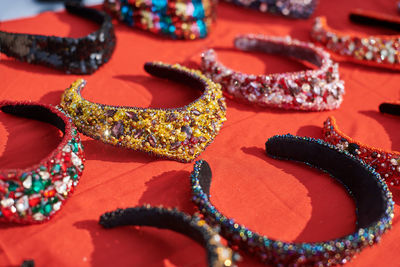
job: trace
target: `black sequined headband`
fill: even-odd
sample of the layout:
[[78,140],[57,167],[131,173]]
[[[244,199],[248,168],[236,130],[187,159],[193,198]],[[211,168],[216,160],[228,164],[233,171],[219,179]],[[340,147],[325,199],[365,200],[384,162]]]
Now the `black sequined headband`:
[[374,169],[352,155],[320,140],[289,135],[271,137],[266,143],[266,151],[269,156],[280,159],[284,159],[302,162],[312,167],[316,167],[329,174],[343,185],[353,197],[356,205],[357,221],[356,231],[352,234],[323,242],[303,243],[292,243],[271,239],[254,232],[224,215],[213,206],[210,200],[211,168],[205,160],[196,162],[191,177],[193,200],[210,225],[220,227],[222,236],[226,238],[232,246],[238,247],[257,256],[262,262],[279,266],[328,266],[347,263],[357,253],[367,246],[372,245],[380,240],[381,235],[390,229],[392,223],[394,203],[392,199],[392,195],[385,183]]
[[76,3],[66,3],[65,6],[67,11],[72,14],[91,20],[101,25],[100,29],[84,37],[78,38],[74,38],[24,34],[0,31],[0,52],[24,62],[42,65],[60,70],[70,74],[90,74],[96,71],[98,68],[109,60],[115,48],[116,40],[114,30],[110,16],[104,12],[82,6]]
[[149,204],[144,206],[124,209],[118,209],[114,211],[105,213],[100,218],[99,223],[105,228],[114,228],[114,227],[131,225],[138,226],[147,226],[156,227],[162,229],[168,229],[185,235],[197,242],[206,248],[207,252],[207,256],[208,266],[213,267],[221,267],[236,266],[236,261],[240,259],[239,255],[235,253],[229,248],[224,246],[221,242],[221,238],[216,230],[207,225],[207,223],[196,215],[192,216],[174,209],[158,207],[151,207]]

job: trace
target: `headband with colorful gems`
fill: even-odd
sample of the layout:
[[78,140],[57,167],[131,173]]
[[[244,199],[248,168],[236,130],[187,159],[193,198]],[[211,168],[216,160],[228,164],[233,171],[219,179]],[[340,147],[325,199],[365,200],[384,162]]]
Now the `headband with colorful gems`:
[[218,61],[215,51],[211,49],[202,54],[202,71],[215,82],[220,83],[225,93],[234,98],[253,104],[264,107],[270,107],[288,109],[313,111],[330,110],[338,108],[343,100],[344,88],[344,82],[339,79],[338,65],[332,62],[328,53],[310,43],[303,42],[286,37],[272,37],[261,35],[245,35],[236,37],[234,43],[236,48],[246,51],[259,51],[269,53],[274,53],[291,57],[304,63],[310,63],[319,69],[296,72],[266,75],[257,75],[247,74],[231,70]]
[[313,13],[317,5],[318,0],[224,0],[227,2],[231,2],[239,6],[255,9],[264,13],[272,13],[280,15],[297,19],[306,19],[310,17]]
[[[328,26],[325,17],[317,17],[311,32],[311,38],[316,42],[323,46],[330,51],[334,59],[342,61],[348,61],[366,65],[386,68],[400,70],[400,54],[399,50],[400,42],[399,35],[379,35],[371,36],[360,34],[348,34],[334,30]],[[400,20],[399,18],[370,11],[360,11],[358,10],[351,13],[349,17],[352,22],[372,26],[370,25],[391,29],[396,31],[400,31]]]
[[196,0],[174,1],[160,0],[162,1],[153,1],[137,0],[133,1],[121,0],[106,0],[104,3],[104,8],[124,23],[133,27],[170,37],[174,39],[187,39],[191,40],[200,38],[204,38],[208,35],[211,25],[214,21],[216,16],[216,10],[217,0]]
[[371,166],[379,173],[389,186],[400,186],[400,153],[395,151],[386,151],[363,144],[351,138],[343,133],[339,130],[334,117],[330,117],[324,122],[323,133],[323,137],[325,141],[336,146],[340,149],[345,150],[358,157]]
[[379,241],[382,235],[391,227],[393,215],[394,204],[391,193],[385,183],[374,169],[349,153],[323,141],[305,137],[300,137],[289,135],[271,137],[266,143],[266,153],[273,158],[291,160],[304,163],[328,173],[345,187],[355,200],[357,216],[357,227],[354,233],[328,241],[311,243],[291,243],[272,239],[254,232],[234,220],[227,217],[214,207],[210,199],[211,169],[206,161],[197,161],[191,176],[191,181],[193,200],[210,225],[218,225],[221,229],[221,235],[229,241],[231,246],[237,247],[256,255],[262,262],[279,266],[328,266],[347,263],[353,256],[364,248]]
[[120,226],[148,226],[171,230],[186,235],[206,248],[208,267],[235,267],[237,262],[240,258],[239,254],[233,252],[230,248],[223,245],[217,228],[212,228],[203,220],[196,215],[191,216],[176,209],[157,207],[152,207],[148,204],[140,207],[120,209],[101,215],[99,222],[104,228],[114,228]]
[[127,107],[111,106],[94,103],[84,99],[80,94],[85,84],[85,80],[78,80],[65,91],[62,97],[61,106],[72,118],[79,131],[86,135],[95,139],[99,139],[106,143],[142,151],[183,162],[189,162],[196,158],[211,143],[218,133],[226,119],[225,114],[226,106],[220,86],[207,78],[199,71],[186,68],[179,65],[170,65],[162,63],[145,63],[145,70],[152,75],[162,78],[184,83],[196,89],[201,89],[205,92],[197,99],[185,107],[171,109]]
[[96,71],[98,68],[109,60],[114,50],[116,41],[113,27],[110,16],[103,12],[94,9],[88,8],[72,3],[66,3],[65,5],[68,12],[93,21],[101,25],[100,29],[84,37],[78,38],[66,38],[50,36],[23,34],[0,31],[0,52],[24,62],[42,65],[60,70],[70,74],[90,74]]
[[78,183],[84,167],[84,155],[79,136],[69,117],[64,114],[62,110],[49,105],[30,102],[18,102],[4,101],[0,103],[0,110],[5,113],[49,123],[55,126],[64,133],[63,139],[54,151],[39,163],[30,167],[23,169],[0,169],[0,221],[20,223],[36,223],[43,222],[51,218],[61,207],[69,195],[73,192],[74,188]]

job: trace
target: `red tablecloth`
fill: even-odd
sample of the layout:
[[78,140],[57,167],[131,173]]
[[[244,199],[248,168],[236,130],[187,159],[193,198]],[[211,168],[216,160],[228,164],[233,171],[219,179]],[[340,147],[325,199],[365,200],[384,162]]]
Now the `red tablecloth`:
[[[336,116],[340,128],[350,136],[369,144],[391,150],[400,150],[399,118],[378,113],[378,106],[381,102],[399,99],[399,73],[344,63],[339,65],[341,77],[345,80],[346,95],[340,109],[330,112],[309,113],[262,109],[228,101],[227,121],[214,142],[200,157],[208,161],[213,169],[212,200],[219,209],[239,222],[270,237],[288,241],[319,241],[347,234],[355,229],[355,205],[344,189],[326,175],[302,165],[268,158],[264,152],[264,142],[272,135],[289,133],[320,138],[323,121],[330,115]],[[85,170],[76,191],[59,213],[50,221],[42,225],[16,226],[0,225],[0,266],[19,265],[23,259],[32,258],[41,266],[205,266],[205,251],[193,241],[176,233],[148,228],[137,229],[132,227],[104,230],[98,224],[98,217],[105,211],[149,203],[153,205],[175,206],[191,214],[196,210],[190,200],[189,174],[193,165],[149,157],[143,153],[111,147],[85,137],[83,143],[87,158]],[[221,61],[232,68],[251,73],[268,73],[299,70],[304,66],[291,60],[271,55],[238,52],[232,49],[232,39],[239,33],[260,33],[272,35],[287,35],[308,41],[312,20],[290,20],[221,3],[218,12],[218,20],[208,38],[192,42],[168,40],[121,25],[116,26],[117,46],[111,61],[93,75],[84,77],[88,82],[83,95],[93,101],[109,104],[148,107],[177,107],[188,103],[197,97],[197,93],[182,85],[150,77],[143,69],[144,62],[153,60],[198,66],[201,51],[209,46],[217,48]],[[59,131],[47,124],[14,117],[0,113],[0,168],[25,167],[37,162],[55,148],[60,138]],[[0,99],[31,100],[58,105],[62,91],[80,76],[68,75],[43,67],[15,61],[1,54],[0,67]],[[68,14],[48,12],[33,18],[0,23],[0,30],[76,37],[83,36],[96,29],[96,25]],[[355,26],[348,21],[347,14],[353,8],[360,7],[396,15],[395,1],[370,0],[337,1],[321,0],[315,15],[326,15],[331,27],[353,32],[379,33],[379,30]],[[399,206],[396,205],[393,229],[383,236],[381,243],[365,250],[346,266],[398,266],[400,257],[400,243]],[[239,266],[262,266],[247,255]],[[393,190],[394,200],[400,203],[400,190]]]

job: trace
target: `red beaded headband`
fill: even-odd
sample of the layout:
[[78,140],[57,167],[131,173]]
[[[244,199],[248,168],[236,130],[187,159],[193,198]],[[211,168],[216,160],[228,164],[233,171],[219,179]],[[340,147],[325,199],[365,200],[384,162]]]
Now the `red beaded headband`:
[[69,117],[68,117],[60,110],[50,105],[41,104],[32,102],[20,102],[4,101],[0,103],[0,110],[5,113],[46,122],[54,125],[64,133],[62,141],[53,152],[37,164],[24,169],[0,169],[0,221],[23,223],[37,223],[47,221],[57,212],[78,183],[84,167],[84,155],[79,136]]
[[328,53],[310,43],[303,42],[287,37],[272,37],[261,35],[243,35],[236,37],[234,43],[236,48],[246,51],[254,50],[269,53],[275,53],[291,57],[308,65],[318,66],[318,69],[309,70],[290,73],[283,73],[267,75],[255,75],[238,72],[230,69],[217,61],[217,56],[214,50],[210,49],[202,54],[202,71],[215,82],[220,83],[224,91],[228,96],[242,100],[248,103],[264,107],[273,107],[287,109],[316,111],[337,109],[343,100],[344,88],[344,83],[339,77],[338,64],[332,62]]
[[[370,36],[363,34],[347,34],[333,29],[328,26],[325,17],[317,17],[311,32],[311,38],[316,42],[327,48],[331,53],[335,60],[355,62],[366,65],[386,68],[400,70],[400,55],[399,51],[400,43],[399,35],[380,35]],[[372,25],[387,28],[398,31],[400,30],[400,20],[399,18],[370,11],[362,11],[358,10],[351,13],[349,17],[351,21],[359,24]]]
[[359,157],[367,164],[373,167],[381,176],[389,186],[396,186],[400,185],[400,153],[395,151],[386,151],[363,144],[346,135],[339,130],[334,117],[330,117],[324,122],[323,133],[323,137],[325,141],[336,146],[337,147]]

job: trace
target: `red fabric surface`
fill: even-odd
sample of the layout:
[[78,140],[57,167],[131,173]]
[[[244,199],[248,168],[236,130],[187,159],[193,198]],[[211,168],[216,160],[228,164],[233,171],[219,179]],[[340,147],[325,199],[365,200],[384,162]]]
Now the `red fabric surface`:
[[[344,189],[326,175],[302,165],[268,158],[264,152],[264,143],[271,135],[288,133],[321,138],[322,123],[330,115],[335,116],[339,127],[351,137],[374,146],[392,150],[400,150],[399,118],[381,115],[377,110],[380,102],[398,100],[400,73],[347,63],[340,66],[340,73],[345,82],[346,93],[342,106],[337,111],[316,113],[294,112],[256,108],[228,100],[227,121],[214,142],[200,157],[210,163],[213,173],[211,189],[212,201],[221,211],[252,229],[270,237],[290,241],[319,241],[350,233],[355,227],[355,205]],[[32,258],[41,266],[205,266],[205,251],[193,241],[176,233],[148,228],[128,227],[104,231],[97,223],[100,214],[110,210],[149,203],[153,205],[175,206],[191,214],[196,210],[190,200],[189,174],[194,165],[153,158],[138,152],[111,147],[100,142],[83,137],[87,160],[85,171],[75,192],[59,213],[51,221],[41,225],[19,226],[0,225],[0,266],[19,265],[23,259]],[[107,104],[160,107],[175,107],[185,105],[197,97],[197,93],[180,84],[151,77],[143,71],[143,62],[155,60],[170,63],[178,62],[195,66],[199,64],[201,51],[209,47],[216,47],[222,62],[232,68],[251,73],[268,73],[299,70],[304,66],[289,59],[271,55],[238,52],[232,49],[233,38],[240,33],[261,33],[273,35],[289,35],[307,41],[312,20],[296,21],[243,9],[221,3],[218,12],[218,20],[208,38],[191,42],[168,40],[121,25],[116,26],[117,46],[111,60],[93,75],[84,77],[88,83],[83,95],[91,100]],[[37,162],[55,148],[60,137],[56,129],[46,124],[0,113],[0,168],[25,167]],[[43,67],[15,61],[0,55],[0,99],[31,100],[58,105],[62,91],[80,76],[68,75]],[[37,17],[0,23],[0,30],[78,37],[86,35],[97,26],[65,13],[43,13]],[[375,10],[396,15],[394,1],[370,0],[337,1],[321,0],[315,15],[326,15],[332,28],[353,32],[378,33],[382,31],[351,25],[347,18],[348,12],[355,7]],[[399,207],[396,203],[393,229],[383,236],[381,243],[365,250],[346,266],[397,266],[400,258],[399,249],[400,227],[398,218]],[[263,266],[248,255],[238,266]],[[394,200],[400,203],[400,190],[393,190]]]

